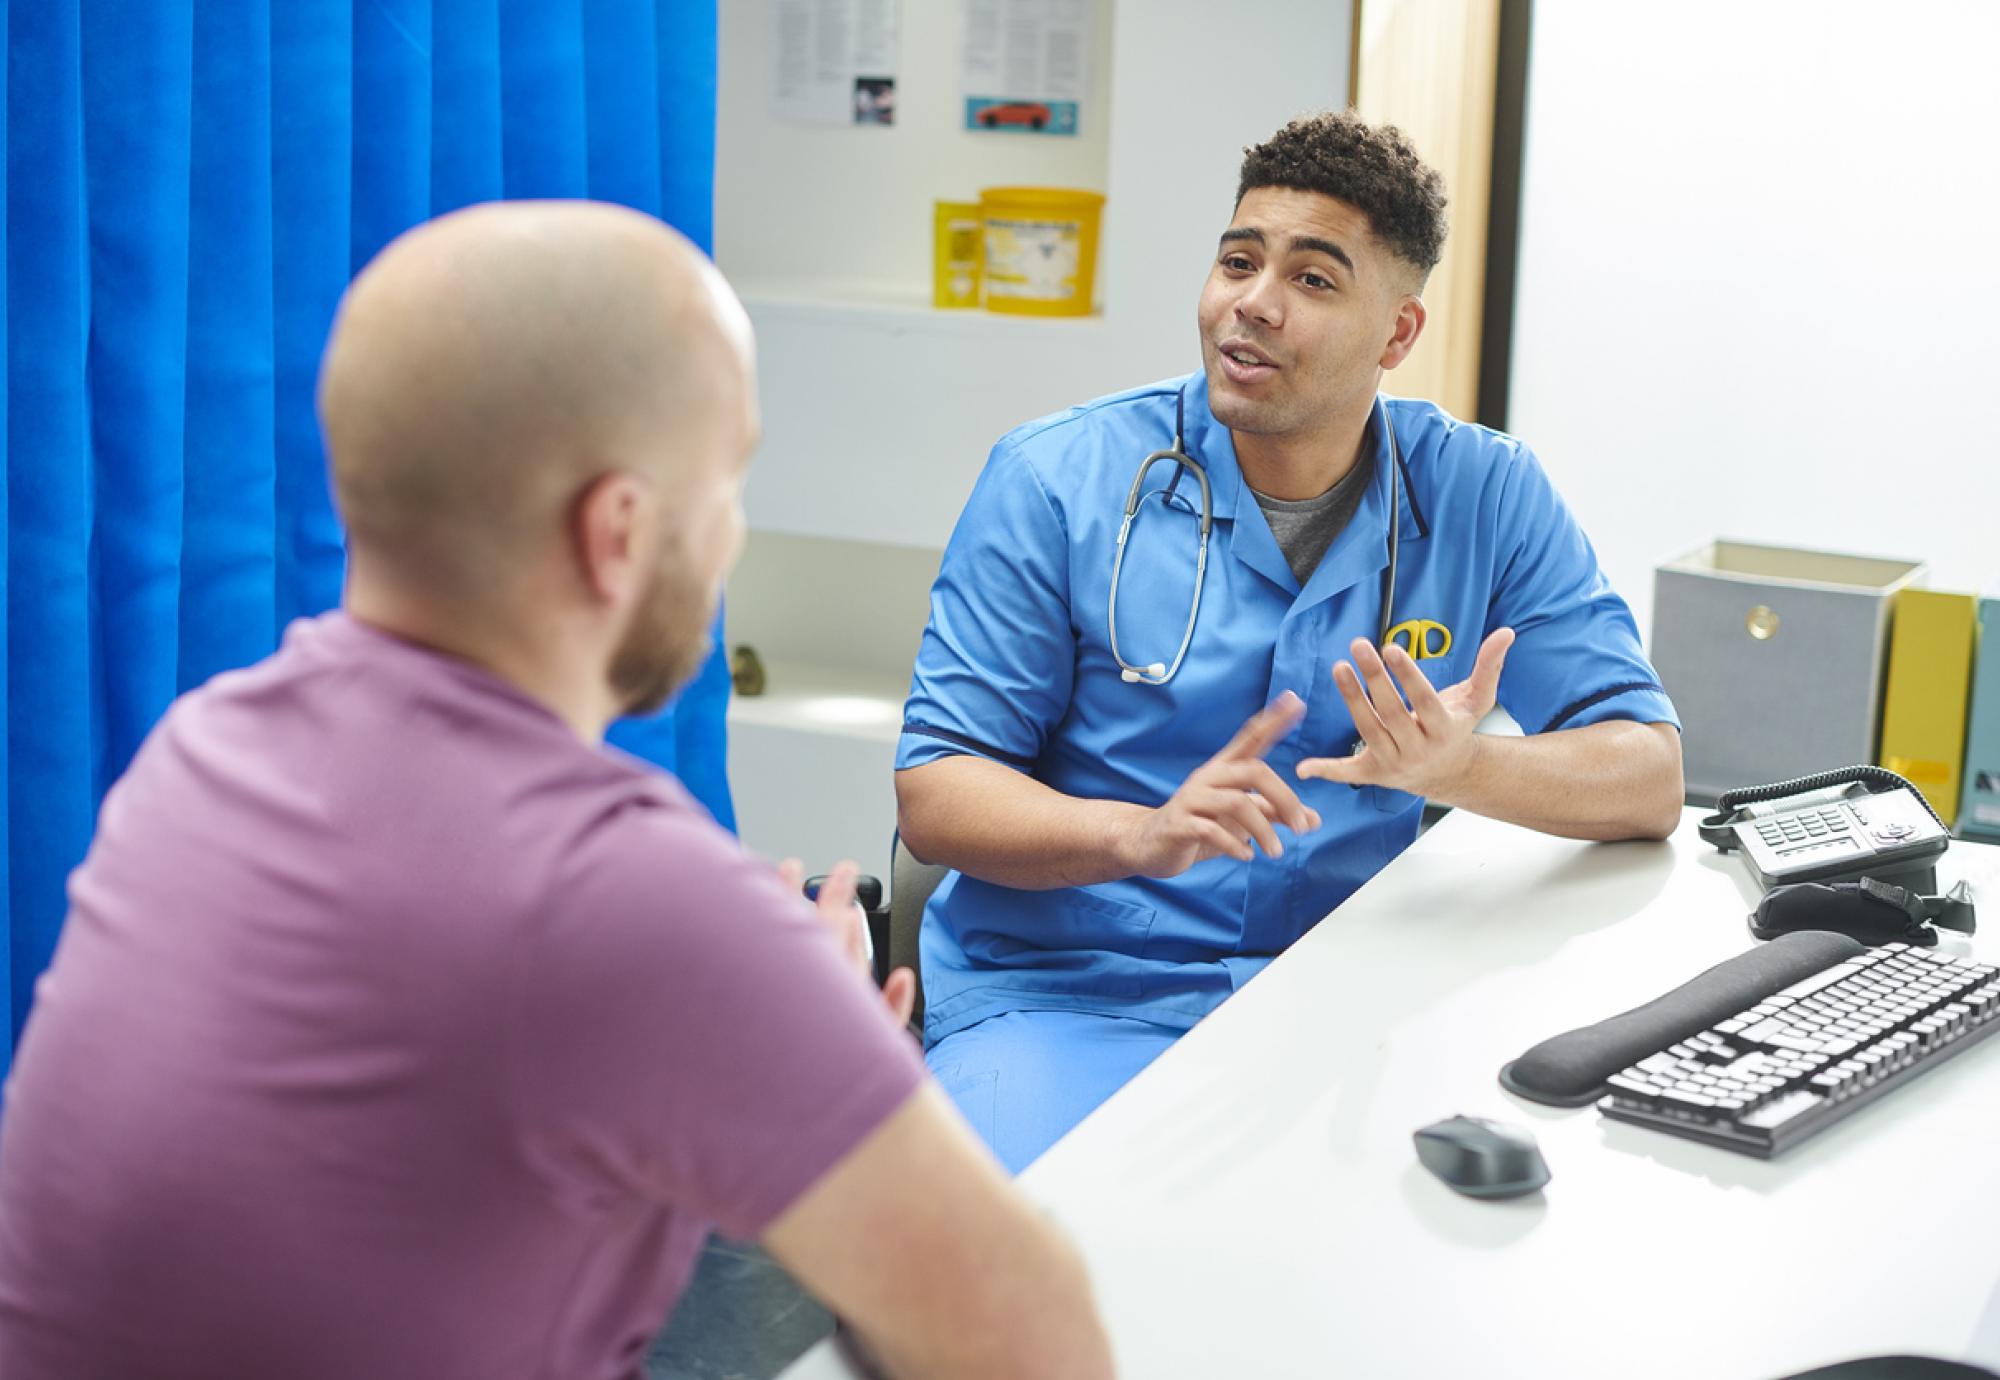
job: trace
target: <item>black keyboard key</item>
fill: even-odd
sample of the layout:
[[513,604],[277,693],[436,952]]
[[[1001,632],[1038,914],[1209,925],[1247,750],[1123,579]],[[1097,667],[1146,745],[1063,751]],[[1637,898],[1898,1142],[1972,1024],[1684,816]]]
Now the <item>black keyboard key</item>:
[[1648,1081],[1625,1074],[1611,1076],[1607,1082],[1616,1095],[1630,1098],[1649,1105],[1656,1101],[1656,1090]]

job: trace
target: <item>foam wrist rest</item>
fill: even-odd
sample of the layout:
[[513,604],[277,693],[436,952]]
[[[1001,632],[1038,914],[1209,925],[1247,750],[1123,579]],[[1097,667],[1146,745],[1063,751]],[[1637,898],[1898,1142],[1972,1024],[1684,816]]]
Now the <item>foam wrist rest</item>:
[[1849,936],[1823,931],[1796,931],[1718,964],[1671,991],[1639,1007],[1540,1042],[1501,1069],[1498,1079],[1504,1089],[1539,1103],[1564,1107],[1583,1106],[1606,1093],[1606,1079],[1644,1058],[1705,1029],[1810,976],[1865,952],[1862,944]]

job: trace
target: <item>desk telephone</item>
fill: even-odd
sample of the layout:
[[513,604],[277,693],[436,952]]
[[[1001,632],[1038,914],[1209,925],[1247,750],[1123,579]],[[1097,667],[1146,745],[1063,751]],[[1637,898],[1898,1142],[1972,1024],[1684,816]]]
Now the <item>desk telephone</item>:
[[1717,812],[1700,822],[1701,836],[1724,852],[1740,851],[1752,874],[1766,890],[1789,883],[1850,881],[1864,877],[1894,881],[1914,892],[1935,890],[1934,860],[1946,850],[1950,833],[1919,792],[1906,779],[1883,768],[1859,765],[1763,786],[1733,789],[1719,798]]

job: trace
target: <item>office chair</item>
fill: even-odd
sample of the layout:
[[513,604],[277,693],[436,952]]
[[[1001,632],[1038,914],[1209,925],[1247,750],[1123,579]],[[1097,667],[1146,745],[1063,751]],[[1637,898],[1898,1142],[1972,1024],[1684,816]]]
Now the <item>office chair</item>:
[[924,1011],[919,950],[919,933],[924,910],[930,896],[951,869],[918,860],[896,835],[893,843],[891,886],[886,915],[888,940],[886,958],[878,962],[878,981],[896,966],[907,966],[919,977],[911,1026],[921,1039]]

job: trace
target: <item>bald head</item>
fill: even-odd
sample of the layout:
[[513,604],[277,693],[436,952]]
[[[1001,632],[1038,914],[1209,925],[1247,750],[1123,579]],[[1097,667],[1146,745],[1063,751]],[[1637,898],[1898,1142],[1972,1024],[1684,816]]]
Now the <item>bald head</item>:
[[503,598],[537,558],[562,540],[568,510],[580,492],[607,472],[633,471],[657,480],[668,493],[693,465],[715,463],[717,433],[754,430],[749,322],[715,269],[688,241],[655,219],[621,208],[589,202],[495,203],[442,216],[397,238],[357,277],[343,300],[323,362],[318,399],[337,494],[357,569],[453,605]]

